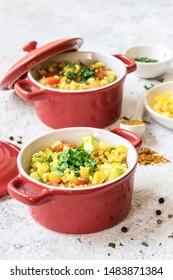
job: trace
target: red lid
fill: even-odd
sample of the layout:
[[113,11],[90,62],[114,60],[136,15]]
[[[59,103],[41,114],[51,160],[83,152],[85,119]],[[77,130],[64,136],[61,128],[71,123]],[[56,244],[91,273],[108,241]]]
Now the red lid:
[[17,176],[18,172],[17,167],[17,157],[20,150],[18,147],[13,145],[13,144],[6,142],[0,141],[0,195],[3,195],[7,193],[7,186],[10,180]]
[[24,45],[23,50],[29,52],[29,53],[10,68],[5,77],[1,80],[0,85],[0,89],[7,90],[13,87],[13,86],[15,82],[32,68],[39,63],[57,54],[65,52],[71,50],[77,50],[80,48],[83,43],[83,39],[81,38],[72,38],[68,39],[61,39],[47,44],[41,47],[36,49],[37,42],[35,41],[29,42],[25,47]]

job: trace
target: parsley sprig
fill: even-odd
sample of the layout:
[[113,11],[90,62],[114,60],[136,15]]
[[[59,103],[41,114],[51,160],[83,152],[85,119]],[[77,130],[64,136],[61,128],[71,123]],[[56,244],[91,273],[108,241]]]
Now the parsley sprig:
[[58,154],[58,160],[59,160],[58,164],[54,169],[53,171],[59,176],[63,176],[64,172],[64,170],[68,168],[74,171],[75,176],[78,177],[80,176],[80,166],[88,167],[89,168],[89,172],[91,173],[97,165],[97,163],[95,160],[91,159],[90,154],[85,149],[84,151],[83,145],[81,145],[76,148],[71,148],[71,147],[63,152]]
[[87,83],[88,79],[92,77],[96,77],[95,72],[96,69],[93,67],[89,67],[81,62],[80,63],[80,68],[78,72],[76,73],[75,74],[73,70],[75,65],[72,63],[66,62],[66,63],[68,67],[69,71],[67,71],[65,75],[68,79],[72,80],[77,81],[79,77],[81,78],[80,82],[83,83]]

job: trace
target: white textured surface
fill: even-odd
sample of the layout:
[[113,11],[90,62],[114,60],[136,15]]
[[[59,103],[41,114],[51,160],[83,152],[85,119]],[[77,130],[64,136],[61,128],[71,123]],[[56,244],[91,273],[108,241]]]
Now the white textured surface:
[[[173,212],[173,188],[172,177],[173,163],[163,165],[151,166],[138,166],[136,173],[133,199],[130,213],[123,222],[113,228],[97,233],[85,235],[68,235],[50,231],[37,224],[30,216],[26,206],[21,204],[7,195],[0,198],[0,259],[173,259],[173,240],[167,237],[173,232],[173,219],[168,219],[167,215]],[[81,1],[77,0],[66,1],[62,0],[53,1],[45,0],[29,1],[17,0],[13,1],[7,0],[0,0],[0,80],[7,71],[17,60],[23,56],[21,49],[23,45],[32,40],[37,40],[39,46],[60,38],[81,36],[85,40],[82,50],[92,50],[109,54],[120,53],[132,45],[143,43],[154,43],[161,44],[173,49],[173,19],[172,15],[173,7],[173,1],[158,0],[156,5],[155,1],[121,0],[94,0]],[[11,134],[16,138],[21,134],[24,143],[43,133],[51,130],[39,121],[35,113],[33,105],[22,100],[12,91],[0,92],[0,139],[8,141]],[[157,124],[145,112],[145,119],[151,122],[147,127],[143,140],[144,145],[156,150],[167,157],[173,162],[173,147],[172,143],[173,132]],[[147,81],[138,78],[133,73],[128,75],[125,82],[122,115],[133,115],[138,94],[143,90],[144,85],[159,84],[156,80]],[[155,212],[158,208],[162,210],[162,224],[158,225],[156,222],[157,218]],[[165,81],[173,78],[171,71],[165,75]],[[165,204],[158,204],[158,197],[165,197]],[[121,226],[128,226],[128,233],[121,233]],[[108,247],[108,242],[113,242],[117,245],[115,249]],[[150,246],[146,247],[141,245],[144,240]],[[119,246],[120,242],[125,246]]]

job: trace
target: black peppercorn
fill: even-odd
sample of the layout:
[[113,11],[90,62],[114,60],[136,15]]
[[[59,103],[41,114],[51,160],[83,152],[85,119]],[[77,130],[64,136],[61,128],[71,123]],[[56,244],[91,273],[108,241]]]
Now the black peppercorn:
[[161,215],[161,210],[156,210],[156,214],[159,215]]
[[121,231],[125,233],[128,231],[127,226],[126,228],[125,226],[121,228]]
[[9,137],[10,140],[14,140],[14,137],[12,136]]
[[164,198],[162,197],[160,198],[158,199],[160,200],[158,200],[160,204],[164,203]]

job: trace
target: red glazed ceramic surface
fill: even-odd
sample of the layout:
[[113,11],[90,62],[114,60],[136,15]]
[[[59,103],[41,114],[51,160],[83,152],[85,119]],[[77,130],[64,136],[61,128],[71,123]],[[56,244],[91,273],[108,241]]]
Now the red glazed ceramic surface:
[[23,50],[30,53],[25,56],[9,69],[8,73],[5,76],[1,81],[0,84],[0,89],[6,90],[11,88],[13,87],[15,82],[25,74],[36,65],[41,62],[59,53],[60,53],[71,50],[77,50],[81,46],[83,42],[83,38],[72,38],[68,39],[63,39],[57,40],[42,46],[43,47],[36,48],[37,44],[37,42],[36,41],[32,41],[27,44],[27,45],[23,47]]
[[[99,231],[111,227],[121,221],[128,213],[130,206],[132,197],[134,181],[134,174],[137,163],[137,154],[134,145],[138,150],[141,146],[142,142],[140,137],[119,128],[112,128],[112,133],[108,131],[94,128],[82,127],[76,128],[69,128],[57,130],[40,137],[31,142],[22,149],[18,157],[17,163],[19,171],[19,175],[10,182],[8,186],[9,193],[15,198],[21,202],[29,206],[29,210],[34,219],[39,223],[48,228],[59,232],[70,233],[89,233]],[[28,169],[32,154],[38,150],[44,148],[52,143],[57,139],[67,141],[69,139],[74,143],[78,144],[81,138],[88,134],[92,134],[96,139],[101,140],[114,145],[124,145],[128,147],[128,157],[127,155],[128,170],[122,175],[116,179],[100,185],[76,189],[51,187],[36,181],[29,176],[26,172]],[[124,139],[126,135],[128,140]]]
[[18,147],[13,145],[13,144],[1,141],[0,142],[0,195],[3,195],[7,193],[7,186],[10,180],[14,178],[18,174],[17,163],[16,164],[18,154],[20,150]]

